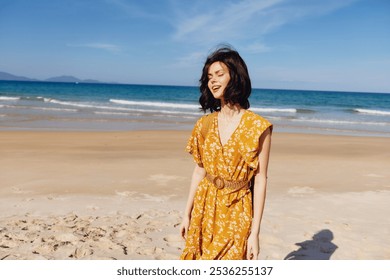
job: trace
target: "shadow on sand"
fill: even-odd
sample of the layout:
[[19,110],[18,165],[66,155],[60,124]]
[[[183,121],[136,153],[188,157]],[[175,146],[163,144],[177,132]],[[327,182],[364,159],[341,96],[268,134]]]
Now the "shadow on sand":
[[295,244],[300,247],[299,249],[291,252],[283,259],[285,260],[329,260],[338,247],[334,243],[330,242],[334,239],[333,232],[327,229],[324,229],[313,235],[312,240],[308,240]]

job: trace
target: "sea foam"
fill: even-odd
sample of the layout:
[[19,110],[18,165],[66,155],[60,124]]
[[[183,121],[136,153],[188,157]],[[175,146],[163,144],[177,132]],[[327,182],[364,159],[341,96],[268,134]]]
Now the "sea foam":
[[199,109],[199,105],[188,104],[180,103],[159,102],[136,101],[126,100],[110,99],[110,102],[118,104],[126,105],[141,106],[163,107],[172,108],[176,108],[195,109]]
[[377,110],[373,110],[365,109],[356,108],[355,110],[354,108],[354,111],[362,114],[375,115],[385,115],[390,116],[390,111]]
[[7,101],[13,101],[20,100],[20,97],[12,97],[4,96],[0,96],[0,100]]
[[275,112],[290,113],[297,113],[297,109],[293,108],[266,108],[252,107],[254,108],[250,108],[250,110],[256,112],[271,113]]

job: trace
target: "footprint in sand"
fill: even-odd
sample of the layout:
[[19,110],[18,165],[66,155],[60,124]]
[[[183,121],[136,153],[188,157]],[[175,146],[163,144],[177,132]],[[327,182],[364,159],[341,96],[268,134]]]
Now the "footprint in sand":
[[94,254],[94,250],[87,245],[80,245],[79,247],[75,249],[73,254],[72,254],[69,256],[77,259],[80,259],[86,256],[89,256]]
[[343,229],[349,231],[353,230],[352,229],[350,225],[351,224],[346,223],[342,223]]
[[24,190],[18,187],[12,187],[12,192],[16,194],[25,194],[32,193],[32,191],[30,191]]
[[168,247],[181,247],[183,245],[183,241],[180,235],[178,234],[170,234],[163,238],[163,239]]
[[62,242],[66,243],[67,242],[76,242],[80,239],[72,233],[60,233],[62,234],[57,234],[55,237],[56,240]]
[[87,204],[86,209],[89,210],[95,211],[100,209],[101,208],[95,205],[88,205]]
[[61,200],[62,201],[66,199],[64,198],[59,197],[61,196],[55,195],[49,195],[45,198],[48,200]]
[[155,252],[155,247],[147,248],[149,247],[139,247],[135,249],[135,252],[140,255],[153,255]]
[[115,191],[115,194],[119,196],[126,197],[133,197],[136,193],[137,195],[137,192],[131,191],[125,191],[121,192],[119,191]]
[[0,248],[8,249],[11,248],[17,248],[20,244],[20,242],[16,241],[11,238],[10,239],[7,235],[5,236],[7,239],[0,241]]
[[165,196],[154,196],[147,194],[142,194],[142,198],[141,199],[145,201],[158,202],[163,202],[167,201],[169,197]]
[[302,186],[295,186],[291,188],[288,191],[289,194],[298,195],[306,194],[310,194],[315,193],[315,192],[314,188],[306,186],[300,187]]

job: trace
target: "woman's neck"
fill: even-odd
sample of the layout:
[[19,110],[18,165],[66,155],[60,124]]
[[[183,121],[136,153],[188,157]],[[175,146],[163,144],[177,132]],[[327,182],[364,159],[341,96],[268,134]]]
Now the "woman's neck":
[[220,114],[226,119],[232,118],[240,114],[243,110],[238,104],[232,105],[224,103],[222,99],[221,102],[221,107]]

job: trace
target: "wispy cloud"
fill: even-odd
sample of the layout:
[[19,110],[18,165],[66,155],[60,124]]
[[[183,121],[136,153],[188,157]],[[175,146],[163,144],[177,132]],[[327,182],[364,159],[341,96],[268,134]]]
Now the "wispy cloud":
[[121,51],[121,47],[120,47],[117,45],[106,43],[85,43],[83,44],[67,44],[68,47],[87,48],[97,49],[106,51],[114,53],[117,53]]
[[243,50],[248,52],[251,53],[262,53],[271,51],[271,48],[267,46],[263,43],[259,42],[257,42],[253,43],[248,45],[249,46],[243,47]]
[[314,0],[310,1],[298,0],[264,0],[260,1],[252,0],[247,0],[238,2],[224,2],[223,6],[210,0],[203,10],[186,8],[181,10],[181,15],[171,21],[174,29],[173,39],[177,41],[188,41],[193,43],[210,45],[223,41],[255,41],[251,47],[253,51],[266,51],[270,50],[260,41],[268,34],[289,23],[310,17],[319,16],[326,14],[349,5],[359,0],[346,0],[342,1],[336,0]]
[[194,52],[189,54],[185,56],[179,57],[177,58],[175,63],[170,65],[172,66],[170,67],[179,68],[190,68],[192,67],[201,65],[206,59],[206,52],[201,52],[197,51],[199,52]]
[[[253,18],[269,8],[284,0],[276,0],[254,1],[247,0],[237,3],[231,3],[224,6],[220,6],[213,9],[209,12],[200,12],[199,14],[189,15],[183,11],[184,17],[180,18],[175,24],[175,33],[173,37],[176,40],[189,40],[198,42],[207,42],[208,44],[212,41],[217,42],[240,38],[243,39],[248,35],[245,27],[250,23]],[[263,26],[256,27],[263,29]],[[208,6],[211,6],[215,3],[212,3]]]

